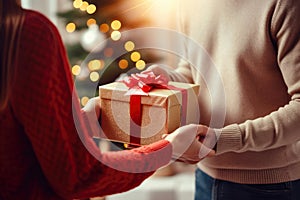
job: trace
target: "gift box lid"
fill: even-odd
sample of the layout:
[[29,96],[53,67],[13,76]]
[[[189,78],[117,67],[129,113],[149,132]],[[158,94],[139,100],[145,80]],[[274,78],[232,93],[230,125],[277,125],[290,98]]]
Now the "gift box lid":
[[[148,92],[148,96],[142,96],[141,100],[141,104],[146,105],[165,107],[167,103],[168,108],[169,107],[176,105],[181,104],[181,102],[182,96],[181,91],[178,90],[160,89],[155,88]],[[125,95],[129,89],[124,83],[120,82],[113,82],[108,84],[99,86],[99,95],[101,99],[106,99],[125,102],[129,102],[130,100],[130,95]],[[195,84],[182,83],[178,82],[169,82],[169,85],[172,85],[176,87],[189,90],[193,90],[196,95],[198,95],[200,86]]]

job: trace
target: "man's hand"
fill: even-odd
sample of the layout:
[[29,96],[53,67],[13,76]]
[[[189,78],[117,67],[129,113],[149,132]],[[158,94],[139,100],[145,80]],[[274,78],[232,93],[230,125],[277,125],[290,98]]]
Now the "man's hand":
[[164,135],[164,139],[168,140],[173,146],[173,159],[177,160],[178,161],[194,164],[198,162],[204,158],[207,157],[215,155],[215,151],[213,149],[208,147],[201,142],[200,139],[201,138],[206,136],[208,128],[207,127],[202,125],[191,124],[179,128],[174,131],[173,133],[166,135]]
[[166,77],[167,81],[170,81],[171,79],[167,71],[167,70],[162,67],[158,65],[155,64],[150,66],[143,72],[150,71],[152,71],[156,76],[160,75],[164,75],[162,76]]

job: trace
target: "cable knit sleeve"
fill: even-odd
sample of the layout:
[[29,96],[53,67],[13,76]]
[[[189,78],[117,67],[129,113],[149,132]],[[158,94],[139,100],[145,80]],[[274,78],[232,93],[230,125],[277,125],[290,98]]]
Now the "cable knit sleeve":
[[[38,161],[48,182],[56,193],[64,198],[79,198],[95,196],[101,196],[125,191],[135,187],[152,174],[157,169],[170,161],[172,149],[171,144],[164,140],[130,151],[101,153],[90,137],[81,115],[79,104],[76,97],[72,108],[73,81],[64,47],[57,29],[48,19],[33,11],[27,11],[27,16],[23,28],[20,51],[20,59],[12,99],[12,106],[17,119],[22,125],[36,155]],[[89,146],[92,151],[96,152],[96,156],[92,156],[82,143]],[[79,137],[77,131],[81,131],[83,135]],[[76,128],[74,122],[78,123]],[[121,171],[117,169],[126,169]]]
[[258,118],[253,120],[249,120],[244,123],[238,125],[236,124],[231,125],[224,128],[218,142],[218,154],[231,151],[241,152],[249,150],[256,151],[261,151],[276,148],[294,143],[300,140],[300,136],[299,132],[300,128],[300,49],[300,42],[299,38],[300,34],[300,23],[296,21],[300,16],[300,2],[296,0],[290,0],[288,1],[278,1],[276,8],[275,8],[271,24],[271,35],[278,53],[277,60],[278,63],[289,94],[291,98],[289,103],[275,111],[264,117]]

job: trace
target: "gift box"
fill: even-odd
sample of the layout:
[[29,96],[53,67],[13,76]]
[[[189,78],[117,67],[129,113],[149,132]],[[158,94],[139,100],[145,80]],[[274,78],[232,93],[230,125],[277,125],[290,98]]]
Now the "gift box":
[[[100,122],[102,130],[99,137],[113,141],[125,143],[139,146],[149,144],[162,139],[162,135],[170,133],[182,125],[193,123],[199,123],[198,100],[199,85],[176,82],[171,82],[155,84],[149,84],[142,81],[137,81],[137,83],[132,86],[123,82],[115,82],[100,86],[99,88],[99,92],[101,108],[101,118]],[[147,91],[145,92],[145,87]]]

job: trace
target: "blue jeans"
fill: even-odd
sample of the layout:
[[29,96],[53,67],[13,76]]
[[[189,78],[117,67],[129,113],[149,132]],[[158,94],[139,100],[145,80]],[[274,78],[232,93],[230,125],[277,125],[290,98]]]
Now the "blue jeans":
[[300,200],[300,180],[281,183],[273,184],[241,184],[215,179],[209,176],[203,172],[198,168],[196,171],[196,185],[195,200]]

